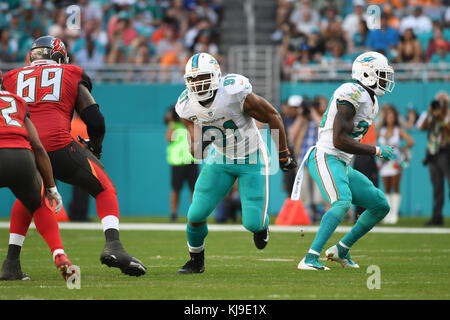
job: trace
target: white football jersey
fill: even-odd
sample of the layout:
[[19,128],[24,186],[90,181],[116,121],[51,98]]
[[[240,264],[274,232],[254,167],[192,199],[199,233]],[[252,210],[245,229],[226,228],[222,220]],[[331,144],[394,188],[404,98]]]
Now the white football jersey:
[[335,91],[321,122],[319,126],[317,147],[322,148],[324,152],[331,154],[344,161],[348,164],[352,160],[353,155],[338,149],[334,146],[333,139],[333,126],[337,110],[336,102],[338,101],[349,106],[349,108],[354,108],[356,112],[353,121],[353,130],[350,136],[354,139],[360,141],[367,132],[379,110],[378,103],[376,96],[373,97],[373,101],[369,94],[362,86],[357,83],[344,83]]
[[180,117],[188,120],[202,128],[204,141],[212,141],[212,146],[220,153],[231,159],[243,159],[257,150],[262,140],[254,119],[243,112],[243,107],[245,99],[252,91],[252,86],[247,78],[238,74],[229,74],[224,77],[222,77],[215,97],[212,103],[209,107],[204,107],[198,102],[190,100],[187,89],[183,91],[179,98],[175,108],[177,113]]

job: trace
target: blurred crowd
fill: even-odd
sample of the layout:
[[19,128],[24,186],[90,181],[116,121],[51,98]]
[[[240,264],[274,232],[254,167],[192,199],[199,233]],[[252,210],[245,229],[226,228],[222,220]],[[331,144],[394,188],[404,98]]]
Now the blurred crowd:
[[[138,64],[155,63],[165,67],[178,67],[183,68],[188,58],[194,53],[206,51],[218,57],[219,28],[222,17],[223,0],[49,0],[0,0],[0,62],[23,62],[34,39],[44,35],[52,35],[63,40],[68,49],[70,61],[77,64],[102,66],[107,64],[124,63]],[[76,11],[66,12],[71,5],[77,5],[80,9],[79,18]]]
[[[450,63],[450,1],[445,0],[318,0],[278,0],[277,21],[277,29],[272,35],[272,40],[280,46],[283,63],[283,80],[289,80],[293,69],[306,66],[301,72],[308,72],[308,67],[314,64],[326,66],[339,65],[350,65],[359,54],[366,50],[373,50],[385,54],[392,63],[408,63],[425,62],[438,63],[443,62]],[[371,11],[369,5],[377,5],[380,10]]]

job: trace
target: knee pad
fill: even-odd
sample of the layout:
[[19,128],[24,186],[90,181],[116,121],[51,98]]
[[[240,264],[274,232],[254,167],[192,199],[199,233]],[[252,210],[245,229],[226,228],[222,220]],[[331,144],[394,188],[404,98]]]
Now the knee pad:
[[350,209],[352,205],[351,200],[338,200],[334,202],[333,202],[329,211],[329,212],[333,212],[339,220],[342,220],[347,213],[349,209]]
[[374,214],[379,218],[381,219],[385,217],[388,214],[390,210],[390,206],[387,200],[385,195],[381,190],[377,189],[377,195],[373,207],[369,209]]

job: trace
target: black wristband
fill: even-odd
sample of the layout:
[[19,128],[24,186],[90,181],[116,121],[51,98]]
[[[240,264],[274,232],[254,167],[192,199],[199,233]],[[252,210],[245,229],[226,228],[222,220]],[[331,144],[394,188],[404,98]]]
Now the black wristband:
[[285,150],[279,152],[279,160],[282,161],[283,159],[287,159],[290,154],[289,149],[285,149]]

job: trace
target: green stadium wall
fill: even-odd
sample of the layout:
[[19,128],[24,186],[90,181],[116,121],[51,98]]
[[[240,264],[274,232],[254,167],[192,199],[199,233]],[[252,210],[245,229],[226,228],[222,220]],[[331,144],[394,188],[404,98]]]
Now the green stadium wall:
[[[166,110],[172,106],[183,89],[183,85],[173,84],[95,84],[93,93],[105,117],[107,130],[104,142],[102,162],[117,188],[121,216],[168,216],[170,211],[169,206],[170,182],[170,168],[166,160],[165,126],[163,120]],[[413,150],[413,159],[410,167],[404,173],[401,186],[402,198],[401,214],[408,216],[429,216],[432,208],[432,190],[428,170],[421,162],[425,152],[426,133],[414,130],[411,134],[417,142]],[[450,83],[432,83],[405,82],[396,84],[394,92],[381,99],[380,104],[391,102],[399,109],[400,113],[405,114],[408,102],[412,102],[419,113],[426,109],[436,92],[443,89],[450,92]],[[293,94],[313,96],[319,94],[329,97],[340,83],[305,83],[299,84],[283,83],[281,87],[281,96],[283,101]],[[270,191],[269,214],[274,215],[278,213],[288,195],[282,190],[282,176],[280,171],[270,177]],[[8,189],[2,188],[0,192],[0,217],[8,217],[15,198]],[[179,216],[186,215],[189,206],[190,192],[185,184],[181,194]],[[66,209],[68,208],[72,197],[72,187],[58,181],[58,187],[63,197]],[[449,192],[446,188],[446,203],[443,214],[450,217]],[[96,217],[95,202],[91,197],[89,209],[89,216]]]

